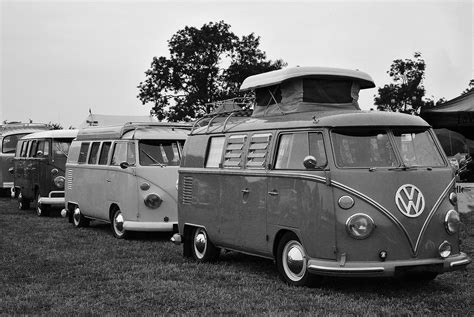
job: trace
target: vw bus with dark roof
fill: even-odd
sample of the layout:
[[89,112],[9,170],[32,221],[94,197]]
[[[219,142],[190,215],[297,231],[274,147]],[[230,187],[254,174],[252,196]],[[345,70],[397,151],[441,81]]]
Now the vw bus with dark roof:
[[17,144],[20,138],[28,134],[40,131],[49,130],[48,124],[12,122],[11,123],[0,124],[0,189],[10,190],[12,198],[16,195],[14,188],[13,169],[14,164],[13,161],[15,154]]
[[35,204],[36,212],[38,216],[46,215],[52,207],[62,208],[64,205],[64,184],[65,166],[70,144],[77,134],[77,130],[48,130],[29,134],[20,139],[17,145],[16,154],[14,160],[14,181],[15,189],[18,194],[18,209],[29,209],[31,201]]
[[129,231],[159,231],[168,232],[177,231],[177,171],[181,158],[181,152],[189,129],[189,125],[173,123],[127,123],[120,126],[87,128],[80,130],[76,139],[71,146],[70,153],[66,166],[66,207],[62,214],[68,217],[75,227],[88,226],[91,220],[98,220],[110,223],[114,237],[125,238]]
[[215,113],[196,122],[188,138],[179,172],[178,207],[179,234],[173,236],[174,243],[183,243],[183,255],[201,262],[215,260],[221,249],[232,250],[275,260],[281,279],[292,285],[305,285],[321,276],[354,276],[381,277],[409,275],[422,280],[432,279],[441,273],[464,268],[472,261],[460,248],[459,235],[460,219],[457,211],[454,174],[430,126],[419,117],[402,114],[360,110],[357,102],[360,89],[375,87],[370,76],[360,71],[318,67],[295,67],[252,76],[243,81],[241,91],[255,90],[255,105],[250,117],[245,111],[218,109]]

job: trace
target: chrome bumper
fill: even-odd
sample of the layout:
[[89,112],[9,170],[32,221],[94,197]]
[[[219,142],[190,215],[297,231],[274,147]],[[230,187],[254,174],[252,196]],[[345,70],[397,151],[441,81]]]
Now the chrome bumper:
[[64,206],[65,202],[64,193],[64,191],[54,191],[50,192],[48,197],[42,197],[38,200],[38,204],[40,205],[59,206]]
[[471,259],[466,254],[462,253],[443,259],[434,259],[412,260],[397,261],[375,262],[351,262],[349,261],[344,264],[335,261],[312,259],[308,259],[308,271],[315,274],[333,276],[356,276],[379,277],[387,277],[394,276],[400,272],[414,270],[420,270],[420,271],[433,269],[441,273],[461,269],[471,263]]

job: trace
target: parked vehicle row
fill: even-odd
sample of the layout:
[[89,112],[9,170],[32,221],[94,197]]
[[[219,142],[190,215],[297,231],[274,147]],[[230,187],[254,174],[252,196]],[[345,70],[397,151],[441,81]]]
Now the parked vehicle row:
[[[91,220],[108,221],[116,238],[125,238],[130,231],[175,231],[172,241],[183,246],[183,256],[204,262],[216,260],[222,250],[232,250],[275,260],[281,278],[293,286],[307,285],[322,276],[391,276],[410,275],[414,278],[429,280],[442,273],[464,268],[472,261],[460,248],[459,236],[460,220],[457,208],[454,172],[431,127],[419,117],[381,112],[361,111],[358,106],[359,90],[375,87],[371,76],[360,71],[315,67],[297,67],[251,76],[242,83],[241,90],[255,92],[255,104],[242,104],[234,100],[222,102],[214,113],[195,122],[192,128],[184,124],[160,123],[129,123],[116,127],[88,128],[79,131],[70,145],[64,169],[52,165],[60,160],[52,154],[57,137],[42,142],[36,133],[25,137],[18,143],[15,161],[15,179],[21,208],[36,198],[38,215],[44,214],[44,204],[60,201],[64,206],[63,213],[75,227],[86,227]],[[43,185],[17,183],[29,168],[55,188],[43,191]],[[59,201],[59,189],[62,182],[65,192]]]

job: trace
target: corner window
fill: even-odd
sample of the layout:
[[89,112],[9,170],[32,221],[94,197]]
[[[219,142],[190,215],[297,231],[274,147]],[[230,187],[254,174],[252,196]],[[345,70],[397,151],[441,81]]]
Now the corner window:
[[16,149],[17,144],[20,138],[27,134],[18,134],[16,135],[9,135],[4,137],[2,141],[2,153],[14,153]]
[[89,142],[85,142],[81,144],[78,160],[79,165],[80,164],[84,164],[86,161],[88,151],[90,144]]
[[324,145],[322,133],[318,133],[296,132],[298,133],[285,134],[281,135],[279,143],[276,161],[275,165],[275,169],[305,170],[306,169],[303,163],[305,158],[310,155],[314,157],[316,161],[316,168],[322,168],[327,164],[327,160]]
[[224,145],[225,139],[225,137],[221,136],[219,137],[212,137],[210,140],[208,149],[207,154],[205,167],[208,168],[218,168],[221,161],[222,153]]

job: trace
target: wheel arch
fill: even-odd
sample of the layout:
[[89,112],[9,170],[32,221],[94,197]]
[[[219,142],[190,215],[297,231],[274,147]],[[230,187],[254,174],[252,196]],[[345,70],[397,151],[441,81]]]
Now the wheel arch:
[[114,212],[117,210],[121,209],[120,208],[117,203],[112,203],[109,208],[109,221],[112,223],[113,220],[112,220]]
[[284,228],[286,229],[281,229],[277,232],[273,241],[272,252],[273,258],[276,259],[277,255],[278,246],[280,242],[280,241],[285,234],[290,233],[294,235],[301,241],[300,237],[299,236],[296,231],[288,229]]

